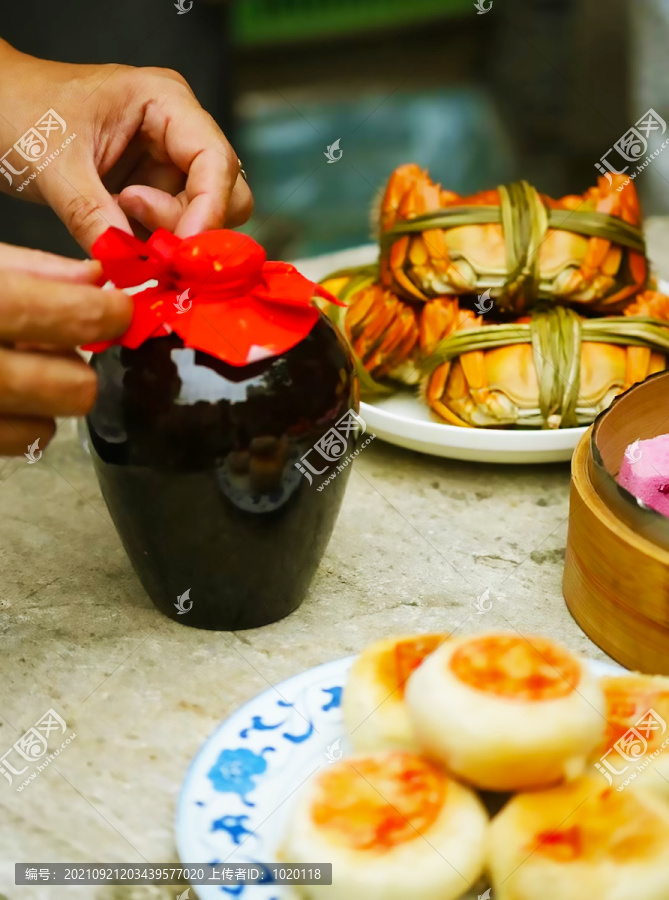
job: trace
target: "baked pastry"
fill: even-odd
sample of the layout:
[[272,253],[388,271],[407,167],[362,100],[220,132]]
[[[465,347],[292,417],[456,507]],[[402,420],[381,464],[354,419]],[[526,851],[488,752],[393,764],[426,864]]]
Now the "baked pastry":
[[514,791],[549,786],[582,774],[593,749],[601,743],[605,726],[603,689],[584,662],[550,639],[535,636],[524,637],[514,632],[451,639],[440,647],[410,676],[405,696],[418,741],[424,751],[445,765],[453,774],[479,788],[498,791]]
[[390,637],[376,642],[364,649],[353,664],[346,683],[342,703],[344,723],[354,749],[361,752],[395,749],[419,752],[404,698],[406,684],[410,675],[440,644],[447,640],[447,634],[424,634],[420,635]]
[[596,774],[549,790],[520,794],[514,797],[494,819],[489,830],[488,868],[492,879],[494,900],[629,900],[637,897],[646,900],[669,900],[669,804],[649,790],[613,790]]
[[405,900],[410,893],[412,900],[454,900],[467,892],[480,878],[484,865],[488,816],[480,800],[471,790],[450,779],[440,767],[418,755],[395,751],[349,757],[315,774],[304,787],[289,824],[279,858],[299,865],[325,859],[333,865],[333,886],[306,885],[294,888],[301,898],[320,897],[325,890],[330,900]]
[[620,677],[605,677],[600,680],[606,700],[607,729],[604,739],[593,755],[592,763],[613,787],[641,786],[661,791],[669,800],[669,678],[631,673]]

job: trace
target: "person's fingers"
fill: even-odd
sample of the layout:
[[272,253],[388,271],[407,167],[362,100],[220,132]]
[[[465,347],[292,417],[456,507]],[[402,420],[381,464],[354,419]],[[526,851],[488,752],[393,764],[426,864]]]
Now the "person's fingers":
[[82,356],[74,349],[59,347],[51,344],[31,342],[16,342],[12,347],[11,345],[6,349],[13,349],[17,351],[24,352],[44,353],[50,356],[58,356],[62,358],[78,361],[82,360]]
[[240,169],[237,156],[212,117],[201,108],[190,91],[178,84],[157,103],[147,105],[142,130],[147,141],[156,148],[154,155],[160,159],[163,152],[182,172],[187,173],[186,193],[188,205],[180,218],[175,231],[179,237],[186,237],[203,231],[222,227],[229,202]]
[[173,232],[176,228],[179,221],[187,205],[187,199],[184,193],[174,196],[163,191],[146,185],[133,185],[124,189],[119,196],[119,204],[121,208],[130,219],[134,219],[151,232],[161,227]]
[[0,341],[43,343],[67,347],[116,338],[124,333],[130,325],[133,311],[133,300],[120,290],[104,290],[93,286],[71,284],[35,278],[20,272],[0,272]]
[[8,270],[19,271],[39,277],[78,283],[95,283],[102,274],[101,264],[96,260],[80,260],[63,257],[42,251],[8,244],[0,243],[0,270]]
[[126,180],[123,186],[147,186],[174,196],[184,190],[187,176],[172,161],[160,162],[156,160],[149,154],[144,154]]
[[[188,204],[175,229],[175,234],[179,237],[184,238],[195,235],[203,231],[221,228],[225,223],[225,218],[237,173],[237,163],[225,159],[221,153],[204,149],[200,154],[195,156],[189,169],[186,190]],[[214,192],[210,189],[215,184]]]
[[137,185],[146,185],[174,195],[184,189],[186,182],[186,174],[173,162],[167,157],[164,148],[162,148],[162,158],[156,158],[157,148],[143,137],[141,144],[135,144],[135,138],[131,143],[134,155],[126,162],[127,150],[115,165],[102,179],[104,185],[113,196],[121,192],[124,188]]
[[0,456],[21,456],[39,439],[38,449],[43,450],[51,440],[56,430],[56,424],[53,419],[32,417],[8,417],[0,416]]
[[0,348],[0,414],[48,417],[82,415],[90,410],[95,400],[97,389],[97,379],[94,371],[82,360],[74,361],[44,354],[19,352]]
[[250,217],[253,211],[253,195],[248,185],[242,176],[239,175],[232,192],[225,216],[225,226],[232,228],[237,227],[245,223]]
[[68,229],[70,233],[85,250],[89,251],[95,240],[111,225],[132,234],[129,222],[124,213],[104,186],[91,162],[70,155],[61,165],[58,178],[45,179],[41,192],[44,198]]
[[[142,184],[126,187],[119,196],[119,204],[129,218],[137,221],[151,232],[162,227],[174,232],[178,229],[179,222],[187,210],[189,202],[186,192],[179,193],[174,196],[152,186]],[[248,220],[253,208],[253,200],[251,192],[246,183],[240,175],[233,190],[225,215],[224,225],[231,228],[239,226]]]

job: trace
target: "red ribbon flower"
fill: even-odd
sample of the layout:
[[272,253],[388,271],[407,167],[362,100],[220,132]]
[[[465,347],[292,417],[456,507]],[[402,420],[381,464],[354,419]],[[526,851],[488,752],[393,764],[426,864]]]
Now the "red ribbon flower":
[[134,312],[131,325],[119,339],[86,345],[84,349],[98,352],[116,344],[135,349],[148,339],[176,332],[188,347],[209,353],[232,365],[241,366],[286,352],[306,337],[320,315],[312,302],[315,294],[342,306],[333,295],[301,275],[292,265],[282,262],[268,262],[263,248],[249,236],[230,230],[214,230],[181,240],[164,229],[158,229],[146,243],[112,226],[95,241],[91,254],[102,262],[104,277],[120,288],[138,287],[151,280],[151,285],[134,294]]

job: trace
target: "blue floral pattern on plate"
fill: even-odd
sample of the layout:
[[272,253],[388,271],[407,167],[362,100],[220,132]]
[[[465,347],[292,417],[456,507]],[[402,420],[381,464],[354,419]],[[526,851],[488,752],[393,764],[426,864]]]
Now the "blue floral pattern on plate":
[[[290,810],[290,801],[297,788],[320,768],[331,765],[326,749],[337,740],[345,742],[341,710],[342,691],[353,657],[331,662],[295,676],[254,698],[223,723],[206,742],[191,765],[182,789],[177,816],[177,846],[182,862],[226,865],[273,862]],[[238,897],[242,900],[288,900],[291,889],[282,885],[212,885],[194,887],[200,900],[222,900],[226,897]]]

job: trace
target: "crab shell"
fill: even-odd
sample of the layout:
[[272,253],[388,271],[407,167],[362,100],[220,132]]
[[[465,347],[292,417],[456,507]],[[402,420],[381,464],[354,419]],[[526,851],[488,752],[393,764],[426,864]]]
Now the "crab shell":
[[[434,370],[421,384],[422,395],[433,413],[446,423],[468,427],[539,426],[560,427],[559,416],[545,423],[539,407],[539,390],[532,346],[528,342],[503,347],[464,353]],[[584,341],[581,345],[580,382],[577,410],[579,422],[591,422],[600,411],[608,407],[615,396],[637,382],[666,368],[666,356],[647,348]],[[424,347],[428,353],[438,340],[462,328],[479,328],[483,321],[469,310],[460,310],[458,298],[434,299],[425,305],[421,320],[421,332]],[[641,294],[625,313],[631,315],[648,315],[669,320],[669,298],[651,291]],[[525,317],[516,320],[521,323],[530,321]]]
[[[499,222],[428,230],[400,236],[384,249],[381,256],[381,278],[383,285],[408,298],[423,302],[435,296],[471,294],[490,288],[493,296],[499,296],[508,276],[507,255],[503,229]],[[538,248],[539,281],[538,298],[549,297],[566,304],[586,306],[590,311],[617,311],[646,284],[647,264],[643,254],[601,237],[588,237],[561,229],[548,229]],[[498,190],[488,190],[466,198],[442,189],[416,164],[399,166],[391,176],[382,203],[380,221],[381,235],[416,216],[453,207],[499,206],[501,202]],[[569,195],[557,200],[541,195],[541,200],[547,209],[591,211],[616,216],[635,227],[640,225],[641,213],[634,185],[622,176],[612,175],[610,185],[604,176],[583,195]]]

